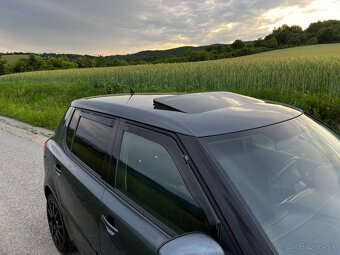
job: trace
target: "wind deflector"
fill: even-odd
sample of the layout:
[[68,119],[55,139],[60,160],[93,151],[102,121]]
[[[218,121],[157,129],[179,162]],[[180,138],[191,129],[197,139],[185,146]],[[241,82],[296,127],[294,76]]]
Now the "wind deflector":
[[261,102],[261,100],[259,100],[231,93],[225,92],[212,92],[210,93],[202,93],[188,94],[169,96],[160,97],[153,100],[155,109],[160,109],[165,110],[176,111],[186,113],[200,113],[219,109],[238,106],[246,104],[251,104]]

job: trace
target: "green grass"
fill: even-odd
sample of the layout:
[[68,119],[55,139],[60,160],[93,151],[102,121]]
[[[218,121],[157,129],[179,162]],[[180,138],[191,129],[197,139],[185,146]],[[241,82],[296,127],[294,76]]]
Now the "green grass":
[[137,92],[187,92],[210,91],[230,91],[260,98],[273,100],[294,105],[301,108],[319,118],[338,131],[340,130],[340,44],[301,47],[267,52],[255,55],[231,59],[191,63],[126,66],[123,73],[120,67],[47,71],[7,75],[0,77],[0,114],[16,118],[36,125],[54,129],[63,113],[71,101],[77,98],[95,95],[120,93],[129,91],[127,84],[131,83]]

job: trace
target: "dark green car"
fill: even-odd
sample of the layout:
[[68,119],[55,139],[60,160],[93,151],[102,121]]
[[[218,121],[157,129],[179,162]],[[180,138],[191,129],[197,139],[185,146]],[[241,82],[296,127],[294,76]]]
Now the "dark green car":
[[225,92],[174,95],[126,95],[95,97],[74,101],[61,121],[53,137],[45,143],[44,156],[45,177],[44,190],[47,201],[47,217],[52,238],[58,250],[64,254],[78,249],[82,254],[124,254],[195,255],[250,254],[340,254],[340,150],[339,135],[300,110],[288,106]]

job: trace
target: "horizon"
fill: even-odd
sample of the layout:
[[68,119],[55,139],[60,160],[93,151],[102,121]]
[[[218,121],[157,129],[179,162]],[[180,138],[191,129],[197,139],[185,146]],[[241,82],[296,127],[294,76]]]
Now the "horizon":
[[[20,51],[12,52],[0,52],[0,56],[3,55],[8,55],[15,54],[19,55],[22,54],[27,55],[31,54],[36,55],[50,54],[63,55],[74,55],[85,56],[98,57],[103,56],[101,57],[120,56],[132,55],[137,54],[142,52],[151,51],[164,51],[171,50],[179,48],[188,47],[195,47],[193,48],[205,47],[215,45],[228,45],[232,44],[233,40],[229,43],[214,43],[207,45],[186,45],[172,48],[160,49],[144,49],[140,51],[136,52],[122,54],[102,55],[86,54],[74,53],[70,53],[42,52],[24,52]],[[252,42],[255,40],[259,38],[263,38],[267,35],[264,35],[259,37],[252,40],[244,41],[242,41],[246,43],[248,42]],[[297,45],[294,47],[302,47],[311,46],[313,45]],[[317,22],[318,22],[322,20],[318,20]],[[275,26],[274,29],[276,28]]]
[[0,9],[0,52],[4,53],[23,52],[38,54],[47,53],[104,56],[133,54],[143,51],[165,50],[187,46],[195,47],[216,44],[228,44],[237,39],[245,41],[251,41],[271,33],[274,28],[284,24],[291,25],[299,25],[305,30],[310,23],[332,19],[337,19],[340,12],[340,2],[333,0],[296,1],[288,0],[279,0],[274,3],[262,0],[251,2],[231,0],[227,1],[219,0],[195,1],[189,0],[185,1],[155,0],[146,3],[138,1],[127,0],[123,3],[116,1],[103,0],[95,5],[89,0],[77,0],[70,2],[63,0],[56,3],[48,0],[33,0],[28,3],[21,0],[4,0]]

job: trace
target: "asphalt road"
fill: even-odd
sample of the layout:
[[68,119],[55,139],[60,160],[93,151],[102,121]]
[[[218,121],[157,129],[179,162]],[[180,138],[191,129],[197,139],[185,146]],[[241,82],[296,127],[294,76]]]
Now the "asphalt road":
[[10,126],[0,119],[0,223],[0,255],[33,254],[42,254],[47,255],[60,254],[55,248],[49,232],[46,218],[45,199],[43,192],[43,142],[46,137],[24,129]]

